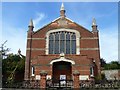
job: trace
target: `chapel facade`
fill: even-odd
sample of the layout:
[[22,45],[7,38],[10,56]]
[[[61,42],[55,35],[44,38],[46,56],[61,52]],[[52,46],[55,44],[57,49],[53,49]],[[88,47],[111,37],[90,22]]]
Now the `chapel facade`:
[[45,75],[46,80],[50,79],[55,81],[63,79],[68,80],[75,80],[75,76],[77,73],[79,81],[80,80],[93,80],[95,76],[99,75],[101,71],[100,61],[100,57],[99,38],[99,33],[97,27],[96,20],[94,19],[93,18],[91,31],[82,26],[76,23],[70,19],[66,17],[65,12],[64,6],[62,3],[60,11],[60,17],[59,17],[43,27],[38,30],[34,32],[33,27],[34,29],[33,21],[31,20],[29,25],[28,27],[29,29],[27,35],[27,44],[26,53],[25,72],[25,80],[39,80],[43,79],[41,74]]

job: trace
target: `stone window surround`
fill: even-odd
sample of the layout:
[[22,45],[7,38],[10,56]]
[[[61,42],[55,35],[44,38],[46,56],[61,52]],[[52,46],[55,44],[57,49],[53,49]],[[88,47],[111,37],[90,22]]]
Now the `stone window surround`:
[[46,50],[45,48],[46,52],[46,55],[50,54],[49,53],[49,34],[55,32],[63,31],[72,32],[76,34],[76,54],[79,55],[80,53],[80,32],[77,32],[79,31],[72,29],[68,29],[62,28],[60,29],[55,29],[51,30],[46,33]]

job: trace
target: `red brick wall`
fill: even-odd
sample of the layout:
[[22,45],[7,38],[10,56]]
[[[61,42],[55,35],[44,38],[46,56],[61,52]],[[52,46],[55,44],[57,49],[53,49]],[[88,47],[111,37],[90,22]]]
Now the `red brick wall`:
[[[53,61],[51,60],[61,57],[58,55],[47,55],[45,54],[46,38],[46,34],[49,30],[58,29],[56,28],[61,28],[58,24],[57,22],[59,19],[55,21],[42,28],[36,32],[32,33],[32,48],[39,48],[42,50],[31,50],[31,61],[30,65],[34,65],[35,67],[35,74],[39,74],[41,70],[45,70],[49,73],[47,74],[52,74],[52,66],[50,65],[50,61]],[[72,69],[73,71],[76,70],[80,71],[80,74],[83,75],[87,74],[90,75],[90,65],[92,64],[92,60],[94,59],[97,66],[97,69],[101,69],[100,68],[100,63],[99,65],[100,59],[100,51],[98,50],[80,50],[80,55],[65,55],[65,57],[75,61],[75,65],[72,66]],[[71,22],[71,21],[66,19],[66,20],[68,23],[68,25],[64,27],[70,29],[74,29],[80,32],[80,49],[85,48],[99,48],[99,40],[98,33],[99,32],[94,33],[94,34],[89,31],[83,27],[78,25],[75,23]],[[30,48],[30,44],[29,46],[30,39],[27,39],[27,48]],[[27,50],[27,57],[25,58],[29,58],[29,54],[28,54],[30,50]],[[39,39],[35,39],[33,38],[41,38]],[[94,38],[98,38],[98,39],[93,39]],[[96,70],[96,71],[97,72],[99,70]],[[92,39],[88,39],[90,38],[92,38]],[[87,39],[85,39],[86,37]],[[97,76],[97,73],[96,74]]]

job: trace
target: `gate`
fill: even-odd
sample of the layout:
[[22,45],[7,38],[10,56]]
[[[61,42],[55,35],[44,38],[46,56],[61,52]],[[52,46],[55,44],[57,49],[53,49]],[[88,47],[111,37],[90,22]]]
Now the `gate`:
[[73,88],[73,80],[47,80],[46,83],[46,88]]

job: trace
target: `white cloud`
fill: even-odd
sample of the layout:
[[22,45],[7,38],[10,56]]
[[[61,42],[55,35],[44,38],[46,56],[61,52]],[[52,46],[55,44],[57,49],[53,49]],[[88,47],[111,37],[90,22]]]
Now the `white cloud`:
[[26,37],[27,39],[26,33],[27,35],[27,30],[20,28],[11,27],[7,27],[2,29],[4,30],[3,33],[3,43],[6,39],[7,41],[6,45],[5,43],[6,48],[10,48],[9,54],[10,53],[18,54],[17,53],[19,48],[20,50],[21,48],[21,53],[24,55],[26,55],[26,39],[27,41]]
[[101,57],[103,58],[108,62],[115,60],[116,62],[118,59],[118,33],[117,29],[118,31],[117,27],[111,27],[109,28],[101,29],[100,34],[100,45]]
[[40,25],[40,21],[44,19],[45,18],[45,14],[43,13],[36,13],[36,17],[33,19],[34,27],[35,27],[34,30],[38,30],[39,28],[38,24],[39,25]]
[[[7,39],[7,43],[5,44],[6,48],[10,48],[10,52],[8,53],[12,53],[17,54],[19,47],[21,49],[21,53],[24,55],[26,55],[26,48],[27,42],[26,44],[27,38],[27,29],[23,28],[16,27],[10,26],[8,25],[10,24],[4,24],[7,26],[4,26],[2,30],[3,30],[2,36],[3,38],[2,42],[6,41]],[[40,21],[46,16],[42,13],[37,13],[35,19],[33,19],[34,27],[35,27],[34,30],[37,30],[39,25],[40,25]]]

